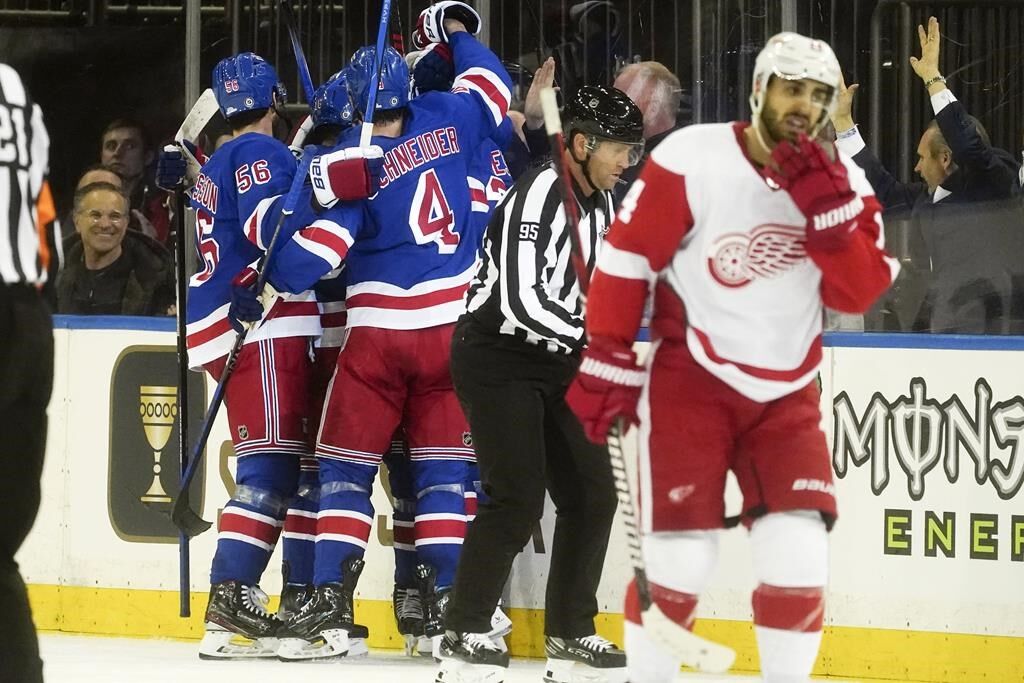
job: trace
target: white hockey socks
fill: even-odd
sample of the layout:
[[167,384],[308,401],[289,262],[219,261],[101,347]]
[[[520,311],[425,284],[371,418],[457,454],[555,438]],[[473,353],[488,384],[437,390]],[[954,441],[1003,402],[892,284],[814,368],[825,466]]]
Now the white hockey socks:
[[824,522],[815,510],[768,514],[755,522],[751,530],[751,536],[755,573],[760,582],[753,594],[752,601],[755,629],[760,656],[762,676],[765,683],[805,683],[809,680],[820,646],[824,612],[824,589],[828,576],[828,534]]

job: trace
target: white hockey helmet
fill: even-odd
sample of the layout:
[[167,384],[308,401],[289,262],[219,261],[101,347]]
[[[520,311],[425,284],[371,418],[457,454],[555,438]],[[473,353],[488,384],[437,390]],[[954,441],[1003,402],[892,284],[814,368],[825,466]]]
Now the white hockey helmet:
[[753,73],[752,89],[749,102],[751,107],[753,121],[759,118],[765,102],[765,95],[770,78],[774,76],[788,80],[800,80],[806,78],[820,82],[832,89],[821,118],[812,127],[812,137],[833,113],[837,101],[841,72],[839,62],[828,43],[792,32],[782,32],[771,37],[756,58]]

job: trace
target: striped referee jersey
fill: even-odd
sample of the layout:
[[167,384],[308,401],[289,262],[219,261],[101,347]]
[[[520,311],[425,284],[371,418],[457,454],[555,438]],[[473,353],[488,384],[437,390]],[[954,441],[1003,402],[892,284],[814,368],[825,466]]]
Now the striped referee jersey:
[[46,237],[46,230],[54,228],[55,212],[47,181],[49,141],[39,106],[33,103],[16,71],[6,64],[0,64],[0,280],[8,284],[41,284],[46,281],[50,255]]
[[[583,302],[576,274],[571,263],[571,244],[554,165],[549,163],[522,176],[491,216],[484,239],[482,260],[467,295],[467,310],[481,326],[494,333],[505,334],[555,352],[568,353],[582,349],[584,342]],[[573,188],[580,215],[579,237],[588,272],[592,272],[603,237],[614,217],[612,192],[597,191],[587,198],[574,181]]]

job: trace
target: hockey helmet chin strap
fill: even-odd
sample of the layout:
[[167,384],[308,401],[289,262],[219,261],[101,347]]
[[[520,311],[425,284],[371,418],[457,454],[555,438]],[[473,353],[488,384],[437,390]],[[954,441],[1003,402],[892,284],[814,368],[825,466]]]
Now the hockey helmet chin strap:
[[[581,131],[573,130],[568,141],[569,152],[575,162],[580,165],[584,176],[591,188],[595,191],[599,189],[592,177],[589,170],[589,164],[592,150],[595,148],[591,143],[591,139],[597,139],[592,135]],[[584,135],[586,153],[582,161],[576,157],[574,146],[574,141],[577,134]]]
[[[583,131],[573,131],[567,143],[570,154],[575,162],[579,164],[587,181],[595,191],[599,190],[590,173],[589,166],[591,155],[602,141],[607,140]],[[629,166],[635,166],[642,157],[644,149],[644,143],[630,143],[617,140],[606,139],[610,142],[620,142],[629,146]],[[572,141],[577,133],[585,136],[585,148],[587,152],[582,160],[576,158],[574,147]]]

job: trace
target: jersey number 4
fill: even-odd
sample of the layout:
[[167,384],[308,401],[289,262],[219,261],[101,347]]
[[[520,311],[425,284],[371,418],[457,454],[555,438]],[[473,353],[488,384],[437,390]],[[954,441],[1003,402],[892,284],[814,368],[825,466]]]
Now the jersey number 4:
[[455,252],[460,240],[459,234],[453,231],[455,217],[441,187],[438,177],[434,169],[430,169],[420,175],[409,215],[409,223],[417,244],[428,244],[432,242],[437,244],[438,252],[442,254],[450,254]]

